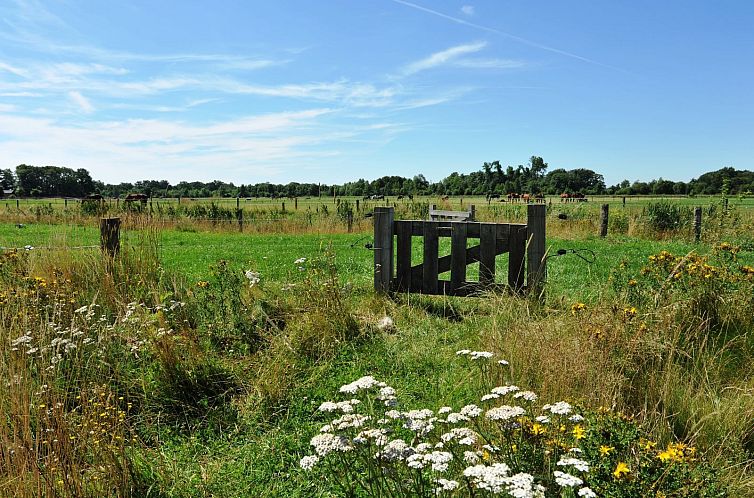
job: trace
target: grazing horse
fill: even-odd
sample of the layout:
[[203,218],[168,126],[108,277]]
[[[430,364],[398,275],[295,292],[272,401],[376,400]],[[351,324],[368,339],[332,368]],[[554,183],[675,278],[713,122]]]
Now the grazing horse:
[[522,202],[527,204],[530,202],[531,196],[530,194],[526,193],[525,193],[521,195]]
[[570,194],[566,193],[561,193],[560,196],[561,202],[568,202],[570,197]]
[[517,193],[508,193],[507,196],[509,202],[518,202],[519,198],[520,200],[520,195]]
[[536,193],[534,197],[535,201],[533,202],[538,203],[545,204],[545,195],[542,193]]

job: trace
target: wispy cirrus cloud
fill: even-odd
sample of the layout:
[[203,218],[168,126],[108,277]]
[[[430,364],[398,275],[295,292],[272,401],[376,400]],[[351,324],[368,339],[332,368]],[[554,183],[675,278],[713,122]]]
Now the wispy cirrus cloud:
[[444,65],[464,55],[478,52],[487,46],[487,42],[476,42],[472,43],[459,45],[434,53],[423,59],[411,63],[404,67],[402,71],[402,75],[410,75],[440,66]]
[[584,62],[619,71],[626,72],[624,69],[619,68],[570,52],[554,47],[550,46],[494,28],[476,23],[454,16],[449,15],[433,9],[411,2],[404,0],[391,0],[394,2],[432,15],[441,18],[482,31],[502,36],[515,41],[519,43],[574,59]]
[[68,96],[81,110],[83,113],[90,114],[95,111],[95,109],[91,102],[78,91],[72,91],[68,92]]

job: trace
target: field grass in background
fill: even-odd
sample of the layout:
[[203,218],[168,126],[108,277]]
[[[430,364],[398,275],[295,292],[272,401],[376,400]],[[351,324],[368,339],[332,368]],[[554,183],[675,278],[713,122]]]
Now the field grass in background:
[[[698,245],[686,230],[659,236],[644,231],[635,237],[616,230],[604,239],[595,236],[597,199],[583,205],[554,205],[547,219],[550,255],[561,249],[576,249],[592,263],[571,254],[549,258],[545,304],[506,294],[467,298],[399,294],[391,298],[373,294],[370,219],[362,219],[354,233],[331,233],[332,226],[315,224],[292,233],[239,233],[232,225],[161,228],[144,220],[124,223],[122,261],[113,266],[98,255],[96,218],[81,218],[81,224],[44,223],[33,217],[0,224],[0,247],[29,247],[29,278],[19,278],[0,265],[3,291],[23,287],[26,302],[3,301],[2,373],[11,377],[25,371],[21,387],[0,395],[0,404],[13,420],[30,420],[62,430],[67,414],[41,416],[40,405],[79,406],[70,393],[85,392],[95,382],[124,412],[133,442],[111,454],[77,449],[67,463],[81,481],[57,483],[63,474],[50,461],[54,454],[38,450],[29,468],[11,466],[12,457],[0,450],[0,495],[205,497],[210,496],[334,496],[328,472],[305,473],[298,461],[313,450],[308,442],[325,420],[317,408],[344,384],[370,374],[397,388],[403,408],[461,406],[478,401],[485,372],[454,353],[461,349],[487,349],[511,361],[510,380],[550,401],[565,399],[588,411],[627,412],[659,446],[679,440],[698,445],[703,479],[714,475],[735,496],[752,496],[754,445],[751,363],[754,359],[751,319],[752,302],[719,272],[708,291],[703,277],[676,288],[641,271],[663,250],[678,256],[697,254],[720,258],[720,242],[731,241],[738,250],[732,269],[754,264],[754,246],[747,213],[738,221],[716,220]],[[62,380],[25,368],[25,356],[11,350],[13,341],[29,332],[33,341],[54,335],[45,323],[68,318],[102,342],[97,351],[70,363]],[[493,206],[480,216],[520,222],[526,206]],[[96,301],[104,320],[84,326],[74,309]],[[120,484],[98,469],[97,464],[122,466],[129,480]],[[59,384],[62,392],[38,399],[40,384]],[[0,426],[1,444],[14,444],[12,426]],[[699,305],[715,313],[716,326],[708,327],[710,315],[694,315]],[[506,258],[498,257],[498,280],[506,278]],[[250,287],[244,271],[259,272],[260,282]],[[392,317],[393,327],[377,326],[384,316]],[[616,483],[609,474],[617,462],[612,461],[605,490]],[[81,418],[73,412],[73,437]],[[621,198],[611,211],[619,219]],[[34,434],[36,422],[30,422],[26,433]],[[450,251],[447,238],[439,252]]]

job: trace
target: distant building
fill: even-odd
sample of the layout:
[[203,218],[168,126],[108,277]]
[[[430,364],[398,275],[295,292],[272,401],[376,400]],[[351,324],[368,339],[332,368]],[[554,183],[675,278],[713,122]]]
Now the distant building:
[[13,196],[14,192],[14,189],[2,189],[2,197],[4,198]]

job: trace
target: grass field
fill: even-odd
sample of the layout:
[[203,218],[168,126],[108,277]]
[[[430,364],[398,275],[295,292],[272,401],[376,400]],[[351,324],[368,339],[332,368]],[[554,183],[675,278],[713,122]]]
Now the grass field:
[[[510,382],[535,391],[543,402],[568,401],[586,417],[579,426],[553,437],[581,447],[593,470],[580,475],[600,496],[752,496],[754,455],[754,388],[749,366],[754,358],[752,282],[747,269],[754,265],[751,220],[746,205],[729,200],[735,216],[710,215],[701,244],[686,227],[661,234],[647,227],[639,214],[603,240],[591,218],[599,202],[553,207],[548,217],[548,249],[580,249],[591,263],[570,254],[549,259],[545,303],[507,293],[480,299],[395,295],[392,298],[372,293],[372,252],[363,245],[371,241],[370,219],[360,219],[350,234],[329,219],[296,225],[293,231],[267,229],[240,233],[235,226],[125,220],[122,257],[109,262],[92,246],[98,246],[97,217],[80,217],[79,224],[61,223],[52,217],[6,219],[0,224],[0,247],[6,248],[0,265],[1,376],[12,388],[0,395],[0,496],[417,496],[437,475],[428,469],[404,488],[389,488],[389,479],[374,477],[391,492],[339,486],[336,474],[349,475],[348,467],[370,476],[369,460],[346,460],[347,454],[304,472],[298,462],[313,451],[309,441],[329,418],[317,407],[336,397],[339,387],[368,374],[395,387],[401,409],[460,408],[479,399],[490,387]],[[547,487],[548,496],[576,496],[553,482],[549,459],[565,450],[540,451],[554,439],[536,438],[529,420],[518,429],[505,428],[494,441],[505,447],[507,430],[517,431],[516,457],[505,457]],[[455,354],[463,349],[493,352],[511,365],[505,375]],[[480,212],[482,218],[519,220],[524,212],[521,205]],[[258,272],[259,281],[251,285],[246,270]],[[499,257],[498,266],[503,279],[505,257]],[[462,488],[445,496],[468,496]],[[387,315],[394,325],[379,325]],[[495,455],[483,456],[485,462],[497,461]]]

